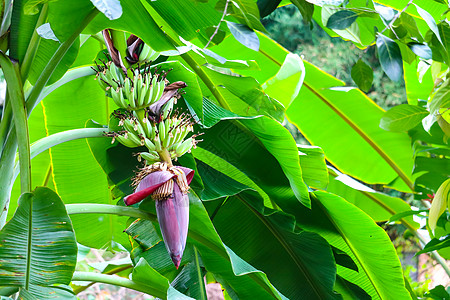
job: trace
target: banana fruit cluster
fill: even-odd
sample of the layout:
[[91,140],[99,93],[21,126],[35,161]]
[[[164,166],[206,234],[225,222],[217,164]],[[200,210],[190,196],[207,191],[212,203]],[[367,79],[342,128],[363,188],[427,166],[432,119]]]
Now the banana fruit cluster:
[[132,70],[131,69],[132,77],[128,77],[122,70],[118,68],[110,61],[108,62],[103,62],[103,66],[97,64],[97,68],[93,68],[97,73],[96,78],[100,85],[120,108],[135,110],[139,110],[145,108],[158,101],[162,96],[167,83],[165,78],[168,73],[151,73],[150,68],[144,67],[142,72],[139,68]]
[[[136,111],[116,110],[112,117],[112,125],[110,121],[110,128],[119,129],[109,135],[114,139],[126,146],[131,148],[145,146],[147,151],[139,153],[139,158],[145,160],[148,165],[162,161],[161,157],[161,153],[167,153],[170,158],[175,160],[191,150],[199,142],[195,138],[199,135],[192,135],[187,138],[188,134],[192,132],[194,123],[189,115],[182,113],[174,112],[173,107],[176,98],[172,98],[164,106],[162,110],[162,117],[159,123],[146,116],[141,119]],[[118,124],[113,123],[118,121]]]

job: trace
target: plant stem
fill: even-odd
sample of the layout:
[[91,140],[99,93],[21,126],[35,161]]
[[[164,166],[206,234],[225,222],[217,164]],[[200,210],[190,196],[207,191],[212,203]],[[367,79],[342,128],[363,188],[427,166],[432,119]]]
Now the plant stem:
[[[102,274],[109,275],[113,275],[129,269],[134,267],[131,265],[127,265],[125,266],[120,268],[105,272]],[[74,293],[77,294],[85,290],[94,284],[96,283],[94,282],[84,286],[80,286],[73,289]]]
[[156,221],[157,219],[156,215],[146,212],[145,212],[133,207],[128,207],[115,205],[103,204],[84,203],[82,204],[67,204],[66,207],[67,212],[69,215],[74,214],[112,214],[122,216],[127,216],[137,218],[145,219],[153,221]]
[[[77,129],[69,130],[53,134],[49,136],[43,138],[37,141],[31,145],[31,152],[30,150],[31,159],[35,157],[39,154],[47,150],[52,147],[62,143],[77,139],[92,138],[104,137],[104,133],[109,130],[106,128],[81,128]],[[19,173],[17,158],[14,168],[14,181]]]
[[40,37],[37,32],[37,28],[43,24],[47,18],[48,12],[48,3],[45,3],[42,7],[39,17],[37,21],[31,38],[26,52],[21,65],[21,75],[22,81],[25,81],[27,78],[33,61],[40,42]]
[[89,23],[99,12],[97,9],[93,9],[85,18],[80,25],[70,37],[66,41],[61,44],[52,57],[46,66],[37,80],[27,100],[27,108],[29,114],[37,103],[40,95],[43,89],[52,75],[54,71],[68,50],[72,45],[75,40],[84,29]]
[[164,147],[161,151],[157,151],[161,160],[166,163],[168,167],[172,167],[173,166],[169,151],[165,148]]
[[18,62],[13,63],[6,55],[0,52],[0,64],[4,72],[5,79],[7,83],[8,92],[11,98],[10,105],[11,105],[14,117],[14,122],[19,149],[21,177],[21,193],[31,192],[31,174],[30,151],[28,128],[27,119],[27,115],[25,107],[25,102]]
[[228,5],[230,0],[226,0],[223,13],[221,19],[216,27],[216,28],[214,32],[211,36],[209,40],[205,46],[204,49],[206,49],[212,41],[216,34],[217,34],[221,24],[224,21],[225,15],[226,17]]
[[[437,251],[431,251],[430,254],[432,258],[436,260],[436,262],[440,264],[446,273],[449,278],[450,278],[450,269],[446,262],[446,260],[441,257]],[[424,247],[429,241],[416,230],[408,228],[419,240]]]
[[166,299],[168,294],[156,288],[153,288],[147,285],[140,284],[128,279],[121,277],[113,275],[109,275],[97,273],[89,272],[74,272],[72,279],[72,281],[80,281],[99,282],[127,288],[135,290],[141,292],[149,294],[162,299]]
[[[392,27],[395,22],[400,16],[402,13],[406,11],[408,7],[412,4],[414,0],[410,0],[405,7],[394,16],[394,17],[389,23],[380,33],[381,34],[389,28],[393,28]],[[395,32],[394,33],[395,35]]]

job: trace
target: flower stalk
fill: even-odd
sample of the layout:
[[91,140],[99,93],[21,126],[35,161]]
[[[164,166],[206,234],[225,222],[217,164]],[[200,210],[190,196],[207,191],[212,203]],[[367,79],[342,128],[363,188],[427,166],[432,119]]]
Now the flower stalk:
[[177,101],[182,95],[181,89],[186,88],[187,84],[181,81],[169,82],[167,75],[171,70],[163,71],[151,67],[148,56],[155,56],[143,42],[136,37],[130,37],[127,42],[127,63],[138,65],[134,68],[127,69],[107,30],[103,32],[109,53],[108,61],[100,61],[94,69],[98,83],[104,89],[107,96],[111,97],[119,109],[113,112],[109,125],[110,131],[106,135],[112,138],[112,143],[117,141],[130,148],[145,146],[148,151],[137,153],[138,161],[144,161],[144,166],[132,181],[135,188],[134,193],[125,197],[124,201],[127,206],[132,205],[149,198],[155,201],[157,216],[164,242],[174,264],[178,269],[185,248],[189,221],[189,199],[187,193],[194,174],[193,170],[179,166],[174,166],[172,161],[189,152],[199,141],[195,139],[198,135],[192,134],[194,122],[189,114],[183,113],[175,108]]

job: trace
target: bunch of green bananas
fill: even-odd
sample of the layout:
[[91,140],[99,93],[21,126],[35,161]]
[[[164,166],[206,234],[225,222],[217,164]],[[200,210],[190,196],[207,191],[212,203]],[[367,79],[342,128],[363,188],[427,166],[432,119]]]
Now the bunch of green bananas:
[[150,68],[144,68],[142,74],[140,69],[138,68],[131,70],[132,78],[128,77],[122,70],[118,68],[110,61],[108,62],[103,62],[103,66],[97,65],[97,68],[93,68],[97,73],[96,77],[100,85],[120,108],[135,110],[139,110],[147,107],[159,100],[163,94],[166,86],[165,72],[161,74],[155,73],[151,73]]
[[136,147],[145,146],[148,151],[139,153],[140,158],[145,159],[148,164],[152,164],[161,160],[161,153],[168,153],[171,159],[176,159],[181,156],[190,151],[192,147],[195,147],[198,141],[194,138],[198,135],[193,135],[186,139],[187,135],[193,131],[193,122],[188,114],[178,114],[178,112],[174,112],[173,108],[176,98],[174,97],[165,104],[162,110],[161,121],[158,123],[146,116],[140,117],[136,111],[128,111],[118,110],[113,114],[112,122],[118,122],[117,125],[110,123],[110,128],[117,129],[111,136],[124,145],[131,148]]

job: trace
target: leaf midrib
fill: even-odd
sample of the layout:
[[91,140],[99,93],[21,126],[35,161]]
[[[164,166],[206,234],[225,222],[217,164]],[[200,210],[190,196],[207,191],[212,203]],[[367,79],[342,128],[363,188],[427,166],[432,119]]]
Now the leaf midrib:
[[[413,191],[413,184],[406,174],[401,170],[399,166],[387,155],[375,141],[371,140],[367,134],[361,129],[342,112],[312,87],[305,81],[304,81],[303,85],[307,88],[317,97],[331,109],[337,114],[365,140],[391,167],[408,186]],[[281,66],[280,62],[274,59],[267,53],[260,49],[260,52],[272,61]]]
[[380,299],[383,299],[382,294],[381,296],[379,290],[378,292],[378,287],[372,279],[372,278],[373,277],[368,275],[372,273],[367,271],[367,269],[364,263],[364,259],[361,258],[359,253],[355,248],[341,229],[341,227],[337,225],[335,221],[330,215],[327,210],[317,198],[318,197],[313,194],[312,193],[312,197],[316,199],[316,201],[319,205],[324,213],[328,218],[328,219],[333,225],[339,233],[339,234],[348,246],[352,252],[354,254],[360,265],[374,289]]
[[32,243],[32,238],[33,226],[32,222],[33,218],[33,199],[30,194],[29,203],[30,207],[29,208],[28,223],[28,227],[27,248],[27,261],[25,279],[25,290],[29,290],[30,281],[31,273],[31,263]]
[[283,238],[277,229],[275,229],[273,225],[269,222],[255,209],[245,200],[244,200],[240,194],[234,196],[239,199],[252,213],[260,219],[260,220],[280,243],[295,263],[308,282],[312,289],[318,297],[318,299],[322,299],[321,297],[322,295],[320,291],[322,289],[316,284],[316,280],[309,278],[307,270],[304,267],[302,262],[298,258],[294,251],[287,241]]

